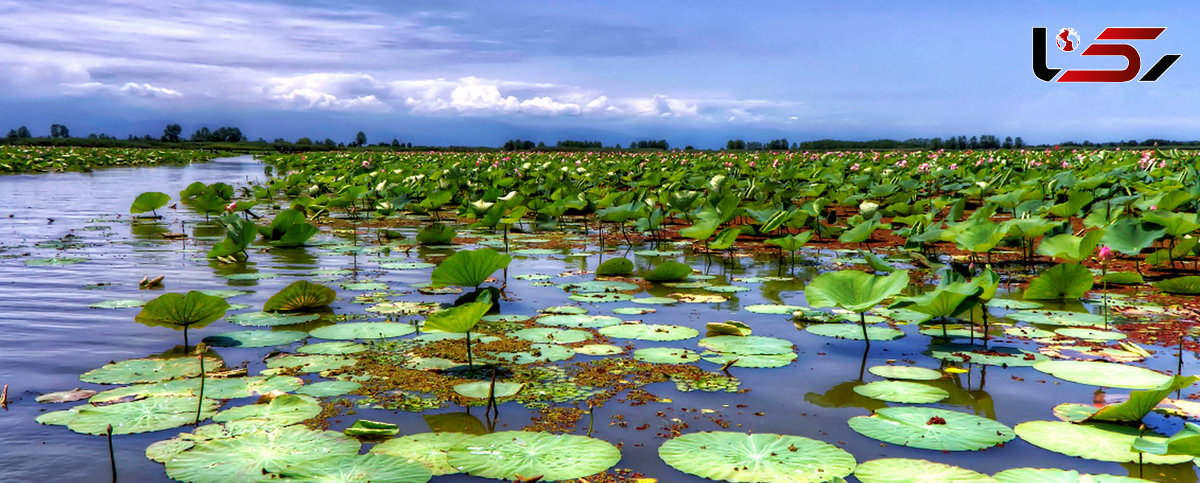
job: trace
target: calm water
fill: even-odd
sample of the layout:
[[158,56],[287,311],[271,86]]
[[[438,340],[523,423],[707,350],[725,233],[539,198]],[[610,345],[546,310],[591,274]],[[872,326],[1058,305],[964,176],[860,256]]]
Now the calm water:
[[[161,354],[182,343],[179,332],[135,324],[136,309],[112,310],[88,309],[87,304],[112,299],[150,299],[166,291],[237,288],[254,292],[228,300],[256,308],[280,288],[318,268],[359,268],[356,278],[382,280],[398,291],[411,283],[428,281],[429,271],[381,271],[370,255],[344,255],[319,247],[253,253],[244,266],[222,266],[202,259],[211,241],[165,241],[157,234],[168,230],[209,237],[220,235],[188,209],[162,209],[163,222],[130,221],[127,208],[140,191],[162,191],[173,196],[193,181],[240,184],[263,179],[263,166],[247,156],[187,166],[103,170],[87,174],[43,174],[0,177],[0,384],[9,384],[10,408],[0,412],[0,473],[14,481],[104,481],[109,473],[106,438],[76,434],[63,427],[38,425],[34,420],[41,412],[66,408],[73,404],[38,404],[33,399],[40,394],[79,387],[102,390],[106,387],[79,382],[79,374],[112,361]],[[804,305],[802,286],[811,273],[798,271],[796,281],[744,284],[753,290],[729,295],[725,303],[656,306],[658,313],[621,318],[702,327],[707,322],[734,319],[750,324],[755,334],[786,338],[798,347],[799,359],[784,369],[731,369],[751,391],[740,394],[677,391],[672,383],[651,384],[646,390],[674,401],[635,407],[613,401],[596,411],[593,436],[624,445],[620,467],[636,470],[664,481],[706,481],[677,472],[660,462],[655,449],[663,440],[654,435],[677,418],[689,426],[684,432],[722,429],[696,410],[709,408],[736,424],[731,430],[793,434],[831,442],[847,450],[860,462],[882,457],[920,458],[955,464],[989,474],[1016,466],[1071,468],[1087,472],[1138,476],[1138,466],[1080,460],[1043,450],[1018,440],[982,452],[950,453],[882,445],[850,430],[845,420],[887,405],[854,394],[853,386],[880,379],[862,370],[894,359],[936,369],[942,363],[923,354],[932,340],[906,325],[904,339],[874,343],[867,352],[861,342],[823,338],[797,330],[788,316],[753,314],[741,307],[764,302]],[[970,367],[970,372],[936,383],[952,395],[935,406],[966,411],[1013,425],[1030,420],[1055,420],[1050,408],[1062,402],[1091,402],[1095,388],[1056,380],[1030,368]],[[514,300],[502,303],[502,313],[531,314],[550,305],[574,304],[560,288],[534,286],[513,276],[536,273],[554,275],[553,283],[586,280],[589,276],[556,276],[564,271],[595,268],[598,257],[569,258],[566,251],[550,256],[518,257],[510,269],[508,291]],[[162,467],[142,455],[147,445],[188,429],[115,437],[119,474],[127,481],[166,481]],[[332,427],[340,430],[358,417],[395,422],[405,434],[430,431],[420,413],[361,410]],[[742,259],[736,267],[709,266],[718,282],[734,276],[775,276],[774,261]],[[218,348],[228,367],[248,363],[251,374],[262,368],[261,358],[273,349]],[[1147,478],[1184,482],[1198,481],[1193,465],[1146,466],[1141,469]],[[531,412],[514,403],[503,404],[495,429],[519,429],[530,423]],[[86,257],[88,262],[63,266],[27,266],[25,260],[55,257]],[[251,281],[228,281],[222,275],[257,271],[280,273],[280,278]],[[1179,420],[1150,415],[1151,428],[1170,435],[1180,429]],[[339,291],[336,313],[361,313],[366,306],[345,302],[357,292]],[[193,341],[223,331],[244,329],[222,321],[191,333]],[[1160,348],[1150,367],[1173,371],[1175,351]],[[138,281],[144,276],[165,275],[166,290],[139,290]],[[632,303],[582,303],[593,314],[611,315],[611,309]],[[412,291],[393,299],[451,302],[456,296],[425,296]],[[411,251],[411,261],[423,261],[447,251],[424,249]],[[696,348],[695,340],[637,345]],[[653,266],[662,259],[629,255],[640,268]],[[1005,339],[998,344],[1034,348],[1032,343]],[[316,240],[350,242],[324,231]],[[609,426],[615,415],[623,415],[628,427]],[[1196,372],[1196,358],[1188,354],[1185,372]],[[446,476],[433,481],[474,481],[464,476]],[[687,261],[702,269],[705,258],[688,256]],[[652,296],[688,290],[656,288]],[[464,411],[448,407],[435,413]]]

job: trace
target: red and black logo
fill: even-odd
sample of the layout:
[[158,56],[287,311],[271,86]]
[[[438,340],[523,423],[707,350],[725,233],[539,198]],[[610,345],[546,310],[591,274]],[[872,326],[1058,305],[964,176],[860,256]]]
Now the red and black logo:
[[[1122,43],[1093,43],[1080,53],[1084,56],[1113,56],[1124,57],[1128,63],[1124,70],[1067,70],[1058,77],[1057,82],[1127,82],[1136,78],[1141,68],[1141,58],[1136,48],[1131,45]],[[1033,69],[1035,76],[1046,82],[1052,82],[1062,69],[1047,67],[1047,29],[1043,27],[1033,27]],[[1095,40],[1155,40],[1166,28],[1149,28],[1108,27]],[[1138,81],[1143,82],[1154,82],[1182,55],[1178,54],[1168,54],[1159,59]],[[1055,36],[1056,47],[1065,52],[1076,51],[1080,45],[1079,37],[1073,28],[1063,28]]]

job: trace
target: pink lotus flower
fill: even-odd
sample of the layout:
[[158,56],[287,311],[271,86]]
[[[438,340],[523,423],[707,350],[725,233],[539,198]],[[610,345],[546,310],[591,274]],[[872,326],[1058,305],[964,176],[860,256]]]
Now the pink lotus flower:
[[1114,256],[1113,252],[1108,246],[1103,246],[1099,249],[1098,258],[1101,262],[1101,263],[1105,263],[1115,257]]
[[232,202],[226,206],[225,209],[226,212],[233,212],[236,208],[236,202]]
[[365,160],[364,159],[361,164],[362,167],[367,168],[369,167],[369,162]]

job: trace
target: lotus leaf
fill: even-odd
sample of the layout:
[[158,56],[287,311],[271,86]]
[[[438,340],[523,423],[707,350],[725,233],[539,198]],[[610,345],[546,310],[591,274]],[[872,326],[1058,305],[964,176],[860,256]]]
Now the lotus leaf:
[[431,277],[431,283],[436,286],[447,285],[471,287],[477,287],[483,283],[496,271],[507,267],[513,259],[508,255],[502,254],[490,248],[481,248],[474,250],[457,252],[443,260],[433,271]]
[[1077,299],[1085,295],[1094,285],[1094,278],[1090,271],[1082,265],[1073,263],[1057,265],[1040,274],[1030,282],[1023,295],[1027,300]]
[[792,305],[772,304],[755,304],[742,307],[749,312],[763,314],[790,315],[799,310],[804,309],[804,307]]
[[773,368],[786,366],[798,358],[797,354],[793,352],[782,354],[747,354],[722,353],[707,351],[700,354],[703,360],[723,366],[727,364],[733,367],[752,368]]
[[581,342],[592,338],[591,334],[585,331],[579,330],[571,330],[557,329],[545,327],[534,327],[517,330],[508,334],[509,337],[525,340],[532,342],[548,343],[569,344]]
[[[157,382],[186,377],[192,377],[200,374],[200,363],[198,359],[193,357],[182,357],[169,359],[155,358],[131,359],[117,362],[113,362],[99,368],[86,372],[80,376],[80,381],[101,384],[123,384]],[[223,361],[215,357],[205,357],[204,368],[209,371],[222,367]]]
[[969,451],[986,449],[1011,440],[1016,436],[1008,427],[992,420],[961,412],[942,409],[921,407],[890,407],[878,409],[872,416],[860,416],[849,419],[850,428],[865,436],[889,443],[918,448],[945,451]]
[[646,348],[635,350],[633,354],[634,359],[645,362],[653,363],[680,364],[697,361],[701,358],[693,351],[685,349],[660,347]]
[[399,430],[399,426],[395,424],[368,420],[358,420],[342,432],[348,436],[354,437],[377,438],[393,436],[398,434]]
[[318,401],[310,396],[285,394],[274,398],[267,404],[254,404],[236,407],[225,410],[213,416],[213,421],[222,423],[232,421],[248,419],[261,419],[268,420],[281,426],[285,426],[301,422],[317,416],[321,411]]
[[690,339],[699,335],[698,331],[689,327],[665,324],[619,324],[599,329],[600,334],[609,337],[621,339],[629,339],[653,341],[673,341]]
[[503,479],[516,479],[517,475],[541,476],[543,481],[557,481],[583,477],[606,471],[621,459],[620,451],[612,445],[602,440],[576,435],[557,435],[539,432],[503,431],[474,437],[464,441],[447,452],[447,463],[462,472],[474,476]]
[[377,454],[392,455],[420,463],[431,469],[434,475],[446,475],[460,472],[447,462],[447,453],[450,449],[460,445],[476,435],[463,432],[437,432],[433,433],[420,433],[392,439],[371,447],[370,453]]
[[589,344],[573,348],[577,352],[575,353],[592,356],[598,356],[615,355],[624,352],[622,348],[614,345],[606,344]]
[[767,433],[748,434],[733,432],[700,432],[686,434],[667,441],[659,447],[659,457],[667,464],[684,473],[719,481],[792,483],[797,482],[822,482],[848,476],[855,466],[855,459],[851,454],[831,444],[805,437]]
[[916,459],[894,458],[885,458],[868,461],[860,464],[854,469],[854,475],[863,483],[898,483],[921,482],[971,483],[997,483],[994,479],[984,474],[956,466]]
[[[456,384],[453,388],[455,392],[463,396],[471,398],[484,399],[488,398],[493,386],[490,381],[478,381],[474,382]],[[521,383],[495,382],[494,397],[499,398],[510,397],[516,395],[525,385]]]
[[[1047,450],[1075,457],[1103,461],[1135,463],[1139,461],[1139,454],[1131,449],[1139,434],[1138,428],[1106,423],[1095,423],[1079,424],[1057,421],[1027,421],[1014,426],[1015,433],[1028,443]],[[1141,457],[1148,464],[1176,464],[1190,461],[1192,456],[1162,456],[1144,453]],[[1164,442],[1166,438],[1147,431],[1143,438],[1152,442]]]
[[320,314],[282,314],[266,312],[247,312],[234,315],[228,318],[228,321],[235,324],[245,326],[264,326],[268,327],[292,325],[314,321],[320,318]]
[[604,261],[596,269],[596,275],[604,277],[609,276],[622,276],[632,274],[634,269],[633,263],[627,258],[619,257]]
[[433,476],[429,468],[419,463],[411,462],[405,458],[381,454],[366,454],[364,455],[342,455],[328,456],[302,462],[288,468],[280,473],[289,481],[332,482],[388,482],[421,483],[427,482]]
[[692,269],[689,265],[672,261],[666,261],[645,275],[645,279],[652,282],[669,282],[686,280],[692,273]]
[[345,341],[330,341],[305,345],[298,348],[296,352],[306,354],[351,354],[365,351],[368,347],[364,344]]
[[536,319],[539,324],[553,326],[577,328],[600,328],[619,324],[623,321],[617,317],[597,315],[550,315],[540,317]]
[[1014,468],[996,473],[993,478],[1000,483],[1025,483],[1034,481],[1046,483],[1147,483],[1151,480],[1103,474],[1082,474],[1074,470],[1066,470],[1051,468]]
[[335,355],[308,355],[284,354],[267,359],[267,367],[272,369],[293,368],[302,373],[308,373],[319,372],[353,365],[357,362],[357,358]]
[[170,200],[170,196],[164,193],[158,192],[143,192],[136,197],[130,208],[130,213],[135,214],[144,213],[148,211],[153,212],[160,208],[164,207]]
[[329,456],[357,456],[361,444],[337,431],[315,431],[296,424],[271,430],[243,434],[233,438],[218,439],[197,443],[193,448],[180,453],[165,462],[167,476],[181,481],[222,483],[234,481],[259,481],[265,474],[278,473],[305,462]]
[[308,337],[307,333],[299,331],[251,330],[225,332],[205,337],[202,341],[209,346],[218,347],[244,347],[248,348],[267,347],[285,345],[302,340]]
[[938,402],[950,396],[945,390],[923,384],[901,381],[876,381],[863,385],[854,387],[854,391],[863,396],[884,401],[900,403],[921,404]]
[[112,309],[135,308],[144,306],[146,302],[141,300],[131,299],[117,299],[115,300],[110,300],[89,304],[88,307],[98,309]]
[[1103,387],[1113,387],[1135,389],[1154,389],[1168,384],[1172,377],[1143,368],[1122,364],[1094,361],[1044,361],[1033,365],[1034,369],[1067,381]]
[[361,388],[361,384],[350,381],[323,381],[305,385],[294,391],[298,393],[314,397],[327,397],[338,396],[346,394]]
[[942,344],[938,345],[931,345],[927,354],[935,358],[949,361],[976,364],[1016,367],[1034,366],[1037,362],[1047,360],[1046,356],[1036,352],[1031,352],[1011,347],[993,345],[986,348],[978,346],[965,344]]
[[935,380],[942,378],[942,374],[938,371],[921,367],[909,366],[903,366],[885,365],[883,366],[873,366],[867,369],[869,372],[877,376],[889,379],[912,380],[928,381]]
[[108,425],[112,425],[114,434],[129,434],[158,431],[190,424],[197,420],[197,410],[200,410],[199,419],[206,419],[214,414],[221,403],[207,398],[199,400],[195,397],[152,397],[133,401],[101,406],[83,405],[68,423],[68,428],[75,432],[96,435],[106,434]]
[[303,280],[299,280],[290,284],[279,292],[269,298],[264,305],[263,312],[311,310],[326,307],[336,299],[336,292],[327,286],[316,284]]

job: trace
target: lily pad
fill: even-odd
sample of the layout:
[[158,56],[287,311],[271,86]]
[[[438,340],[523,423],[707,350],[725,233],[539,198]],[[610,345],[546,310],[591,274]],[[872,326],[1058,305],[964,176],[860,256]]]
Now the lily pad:
[[614,345],[606,344],[589,344],[574,348],[577,353],[590,356],[600,356],[615,355],[624,352],[622,348]]
[[[302,386],[303,381],[298,378],[290,376],[254,376],[250,377],[218,378],[206,378],[203,397],[215,399],[236,399],[262,395],[274,391],[290,392]],[[101,392],[91,397],[88,401],[94,404],[107,403],[125,399],[139,399],[149,397],[200,396],[200,378],[190,378],[154,383],[130,385]]]
[[736,293],[749,291],[751,289],[749,287],[733,285],[723,285],[719,286],[711,286],[706,289],[713,292],[722,293]]
[[286,345],[307,338],[308,334],[301,331],[248,330],[226,332],[205,337],[202,341],[207,345],[215,347],[244,347],[248,348],[267,347]]
[[1003,330],[1005,334],[1013,337],[1024,338],[1037,339],[1053,337],[1056,333],[1034,327],[1010,327]]
[[1096,386],[1135,389],[1153,389],[1168,383],[1172,377],[1143,368],[1123,364],[1094,361],[1044,361],[1033,365],[1034,369],[1067,381]]
[[392,439],[371,447],[370,453],[391,455],[406,458],[410,461],[418,462],[431,469],[434,475],[446,475],[460,472],[447,462],[447,452],[452,448],[459,446],[466,441],[475,436],[474,434],[454,432],[438,432],[436,433],[420,433]]
[[305,345],[298,348],[297,352],[305,354],[350,354],[362,352],[368,348],[365,344],[344,341],[330,341]]
[[854,475],[863,483],[951,482],[956,483],[997,483],[994,479],[984,474],[956,466],[917,459],[895,458],[884,458],[869,461],[859,464],[854,471]]
[[359,282],[355,283],[344,283],[340,285],[344,290],[353,291],[384,291],[389,289],[388,285],[384,283],[374,282]]
[[754,304],[742,307],[746,310],[753,313],[780,315],[791,315],[795,312],[804,308],[800,306],[779,304]]
[[271,279],[280,277],[280,274],[276,273],[260,272],[255,272],[251,273],[245,273],[224,275],[224,278],[228,280],[242,281],[253,280]]
[[581,294],[586,293],[619,292],[632,291],[640,290],[640,286],[629,282],[611,281],[587,281],[585,282],[565,283],[557,286],[563,290]]
[[89,261],[89,258],[73,257],[54,257],[50,258],[28,259],[24,262],[26,266],[63,266],[81,263]]
[[855,459],[851,454],[831,444],[805,437],[767,433],[748,434],[733,432],[701,432],[683,435],[663,443],[658,450],[660,458],[667,464],[684,473],[719,481],[788,483],[797,482],[823,482],[848,476],[855,466]]
[[598,303],[606,303],[628,301],[633,299],[632,295],[621,293],[584,293],[580,294],[573,294],[567,297],[572,301]]
[[158,431],[177,427],[195,422],[197,418],[197,409],[200,409],[200,420],[206,419],[214,414],[221,403],[207,398],[200,400],[194,397],[154,397],[129,402],[100,406],[86,405],[80,408],[73,419],[67,424],[68,428],[76,432],[95,435],[106,434],[108,425],[112,425],[114,434],[129,434]]
[[222,423],[232,421],[248,419],[264,419],[283,426],[299,423],[317,416],[321,411],[318,401],[311,396],[287,394],[273,398],[268,404],[254,404],[236,407],[225,410],[213,416],[213,421]]
[[360,383],[349,381],[323,381],[305,385],[296,390],[295,393],[316,397],[328,397],[345,395],[362,387]]
[[888,407],[879,409],[872,415],[851,418],[848,422],[851,429],[865,436],[889,443],[917,448],[944,451],[969,451],[986,449],[1011,440],[1016,436],[1011,429],[995,421],[959,411],[922,407]]
[[428,481],[432,476],[430,469],[423,464],[412,462],[405,458],[381,454],[366,454],[364,455],[342,455],[328,456],[302,462],[288,468],[280,474],[290,481],[333,482],[388,482],[423,483]]
[[535,343],[531,345],[530,349],[526,351],[516,352],[501,352],[492,354],[490,358],[504,362],[518,364],[529,364],[554,361],[565,360],[574,356],[575,352],[573,349],[559,345]]
[[131,299],[115,299],[89,304],[87,307],[97,309],[112,309],[135,308],[144,306],[146,302],[141,300]]
[[[193,357],[184,357],[167,359],[155,358],[132,359],[111,363],[80,375],[80,381],[101,384],[124,384],[156,382],[179,378],[196,376],[200,374],[200,363],[198,359]],[[204,369],[210,371],[221,367],[223,363],[219,358],[205,357]]]
[[1094,483],[1147,483],[1151,480],[1104,474],[1082,474],[1077,471],[1052,468],[1013,468],[996,473],[993,478],[1000,483],[1025,483],[1035,481],[1045,483],[1079,483],[1083,482]]
[[620,307],[612,310],[613,313],[619,315],[642,315],[656,312],[658,310],[653,308],[633,307]]
[[[453,387],[454,392],[466,397],[481,399],[485,399],[489,397],[489,393],[492,389],[492,385],[491,381],[478,381],[466,383],[458,384]],[[494,396],[497,398],[510,397],[516,395],[522,388],[525,384],[519,383],[495,382]]]
[[579,315],[587,313],[587,309],[580,307],[579,306],[567,306],[553,306],[540,309],[539,312],[548,314],[571,315]]
[[963,362],[977,364],[1016,367],[1027,367],[1048,359],[1045,355],[1035,352],[1031,352],[1011,347],[993,345],[986,348],[981,346],[965,344],[940,344],[931,346],[926,354],[938,359],[955,362]]
[[620,451],[612,445],[602,440],[576,435],[556,435],[542,432],[504,431],[474,437],[447,451],[447,463],[468,475],[502,479],[515,479],[517,475],[541,475],[544,481],[557,481],[583,477],[606,471],[621,459]]
[[536,327],[517,330],[508,334],[509,337],[525,340],[532,342],[547,343],[570,344],[584,341],[592,338],[592,334],[581,330],[565,329],[558,329],[546,327]]
[[869,372],[877,376],[889,379],[930,381],[940,379],[943,375],[938,371],[921,367],[909,366],[881,365],[868,368]]
[[[829,324],[814,324],[806,327],[804,331],[821,336],[845,339],[863,340],[864,336],[862,326],[855,324],[844,324],[833,323]],[[866,331],[870,340],[879,341],[893,340],[905,336],[902,331],[888,327],[867,326]]]
[[742,354],[722,353],[707,351],[701,354],[703,360],[720,365],[724,365],[728,363],[733,367],[754,368],[773,368],[786,366],[798,358],[797,354],[793,352],[782,354]]
[[1102,326],[1104,323],[1104,317],[1100,315],[1076,312],[1039,310],[1035,311],[1023,310],[1007,313],[1006,318],[1030,323],[1039,324],[1061,326]]
[[772,337],[750,335],[752,336],[722,336],[706,337],[697,342],[699,346],[718,352],[740,355],[771,354],[788,354],[793,353],[793,344],[788,340]]
[[668,297],[660,297],[654,296],[652,297],[643,297],[630,299],[630,302],[638,304],[651,305],[671,305],[679,302],[679,300]]
[[335,340],[378,339],[400,337],[417,331],[412,325],[405,323],[371,322],[365,323],[344,323],[326,326],[312,330],[309,334],[314,337],[322,339]]
[[599,329],[599,333],[610,338],[656,341],[674,341],[690,339],[699,335],[699,331],[693,328],[676,325],[662,324],[619,324]]
[[377,438],[394,436],[398,434],[399,430],[399,426],[395,424],[381,422],[368,420],[358,420],[342,432],[348,436],[364,438]]
[[[1138,428],[1105,423],[1076,424],[1059,421],[1028,421],[1016,425],[1014,429],[1019,436],[1028,443],[1058,453],[1088,459],[1113,462],[1134,463],[1139,462],[1139,453],[1130,450],[1139,433]],[[1150,454],[1142,454],[1145,463],[1156,464],[1176,464],[1191,461],[1191,456],[1162,456]],[[1165,437],[1148,432],[1142,437],[1152,441],[1159,442],[1166,441]]]
[[924,404],[938,402],[949,396],[946,390],[922,384],[903,381],[877,381],[854,387],[854,392],[869,398],[890,402],[916,404]]
[[263,312],[247,312],[238,314],[228,317],[229,322],[244,326],[265,326],[270,327],[292,325],[313,321],[319,319],[321,315],[315,314],[286,314]]
[[352,357],[333,355],[307,355],[285,354],[267,359],[267,367],[272,369],[283,368],[293,368],[302,373],[322,372],[328,370],[341,368],[355,364],[358,360]]
[[165,462],[167,476],[180,481],[209,482],[254,481],[261,480],[265,474],[276,473],[305,462],[329,456],[342,455],[350,456],[358,454],[361,444],[337,431],[314,431],[299,425],[293,425],[266,431],[246,433],[233,438],[225,438],[197,443],[193,448],[182,452]]
[[634,350],[633,357],[637,360],[652,363],[679,364],[694,362],[700,360],[699,355],[695,352],[687,349],[675,348],[656,347]]
[[556,326],[575,328],[600,328],[619,324],[623,321],[617,317],[598,315],[546,315],[535,320],[541,325]]
[[1068,337],[1083,339],[1109,341],[1120,340],[1126,338],[1125,334],[1118,332],[1104,331],[1082,328],[1063,328],[1054,330],[1056,334]]
[[436,266],[435,264],[423,262],[388,262],[379,264],[381,268],[392,270],[418,270],[432,268]]
[[91,390],[86,390],[78,388],[71,389],[73,390],[60,391],[43,394],[34,398],[37,403],[59,403],[72,402],[90,398],[98,392]]

